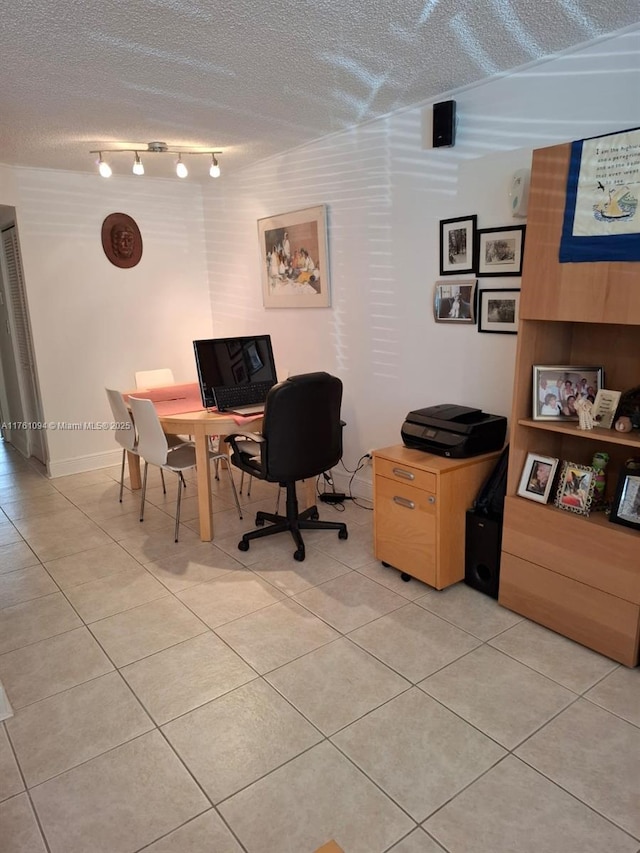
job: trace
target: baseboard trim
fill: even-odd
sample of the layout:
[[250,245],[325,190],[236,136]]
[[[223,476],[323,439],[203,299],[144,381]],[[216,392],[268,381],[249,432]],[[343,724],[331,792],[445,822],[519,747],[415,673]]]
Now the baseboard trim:
[[48,477],[54,478],[76,474],[117,465],[121,463],[122,455],[122,451],[117,449],[116,450],[56,461],[49,461],[47,467]]

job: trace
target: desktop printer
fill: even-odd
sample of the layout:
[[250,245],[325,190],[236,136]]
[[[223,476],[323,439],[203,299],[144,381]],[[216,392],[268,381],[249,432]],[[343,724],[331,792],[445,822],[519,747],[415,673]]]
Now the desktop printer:
[[506,435],[507,422],[505,417],[485,413],[478,409],[451,404],[441,404],[409,412],[402,427],[401,433],[404,444],[408,447],[422,450],[426,452],[447,457],[462,458],[502,449]]

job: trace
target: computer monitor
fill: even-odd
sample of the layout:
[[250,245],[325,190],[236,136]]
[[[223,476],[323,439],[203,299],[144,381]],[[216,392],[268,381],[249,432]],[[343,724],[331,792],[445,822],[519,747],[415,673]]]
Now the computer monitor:
[[271,342],[269,334],[252,336],[199,340],[193,341],[203,407],[208,408],[216,407],[219,411],[232,410],[264,403],[269,390],[277,381],[276,371]]

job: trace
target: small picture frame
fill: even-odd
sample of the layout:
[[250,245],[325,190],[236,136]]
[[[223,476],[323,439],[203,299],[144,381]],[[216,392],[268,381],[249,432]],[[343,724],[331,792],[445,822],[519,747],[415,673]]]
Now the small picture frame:
[[562,468],[559,483],[554,502],[556,507],[575,513],[588,516],[590,512],[595,490],[595,480],[597,472],[595,468],[571,462],[565,461]]
[[477,281],[473,279],[463,279],[459,280],[451,280],[437,281],[434,290],[434,317],[437,323],[475,324],[475,312],[476,290]]
[[477,215],[455,218],[440,221],[440,275],[458,275],[462,273],[475,273]]
[[519,313],[520,289],[516,288],[508,288],[504,289],[482,289],[478,291],[479,297],[478,320],[478,332],[509,334],[516,334],[518,329]]
[[613,428],[616,412],[621,396],[621,391],[602,389],[602,388],[597,391],[592,412],[593,419],[596,426],[609,429]]
[[542,503],[547,503],[552,489],[554,479],[559,462],[557,458],[544,456],[530,452],[527,456],[517,492],[519,496]]
[[578,421],[578,413],[575,409],[575,403],[580,396],[593,402],[604,381],[604,369],[600,366],[562,365],[533,365],[532,416],[534,420],[545,421]]
[[640,531],[640,458],[627,460],[620,473],[609,517],[609,521]]
[[521,276],[522,270],[526,225],[521,225],[498,228],[482,229],[477,232],[478,255],[475,272],[479,275],[494,276]]

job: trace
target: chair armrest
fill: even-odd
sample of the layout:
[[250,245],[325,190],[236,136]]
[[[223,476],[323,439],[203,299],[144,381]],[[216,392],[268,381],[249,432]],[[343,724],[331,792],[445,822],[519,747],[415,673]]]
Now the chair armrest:
[[[264,479],[264,468],[262,460],[262,448],[265,443],[264,437],[259,434],[241,431],[227,436],[224,438],[225,443],[230,444],[232,449],[231,458],[232,463],[241,470]],[[255,446],[257,452],[253,452],[247,448],[250,443]]]
[[234,440],[241,438],[244,439],[249,439],[256,442],[260,443],[264,443],[265,440],[263,436],[259,434],[254,432],[243,431],[239,431],[229,435],[225,436],[224,442],[234,445]]

